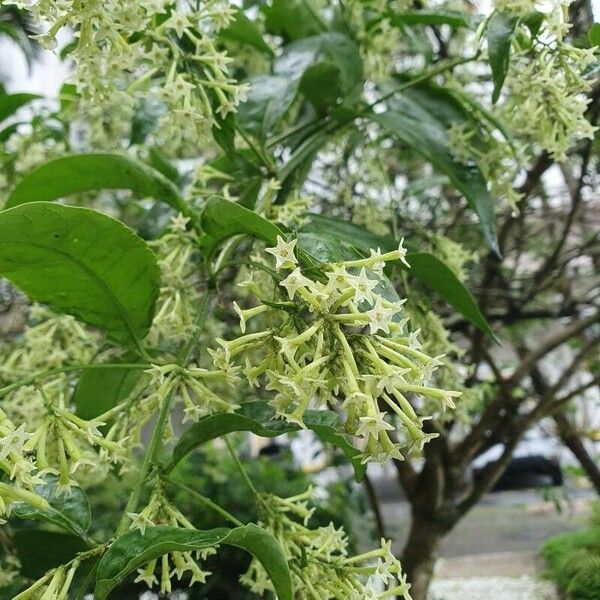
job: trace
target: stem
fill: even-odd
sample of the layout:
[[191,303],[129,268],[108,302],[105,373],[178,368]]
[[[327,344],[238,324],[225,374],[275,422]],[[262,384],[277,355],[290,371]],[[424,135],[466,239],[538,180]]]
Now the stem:
[[230,454],[234,460],[236,464],[238,470],[245,482],[254,495],[257,497],[259,496],[258,492],[253,484],[250,479],[237,454],[231,444],[227,436],[223,436],[223,438]]
[[144,363],[100,363],[96,364],[83,364],[69,365],[39,372],[28,377],[8,385],[0,389],[0,397],[20,387],[28,385],[35,382],[36,380],[51,377],[58,374],[76,371],[91,369],[147,369],[152,365]]
[[212,294],[212,289],[208,288],[205,291],[200,303],[196,320],[196,327],[193,335],[180,353],[180,365],[185,367],[190,361],[203,329],[204,322],[207,314]]
[[167,483],[183,491],[184,491],[197,500],[215,511],[226,519],[238,526],[244,526],[244,523],[223,508],[193,489],[184,484],[169,478],[164,479]]
[[173,397],[173,390],[164,398],[148,449],[144,457],[140,473],[123,512],[122,517],[115,534],[117,538],[124,533],[128,527],[127,523],[129,518],[128,513],[135,512],[145,484],[154,462],[161,447],[164,431],[166,426]]

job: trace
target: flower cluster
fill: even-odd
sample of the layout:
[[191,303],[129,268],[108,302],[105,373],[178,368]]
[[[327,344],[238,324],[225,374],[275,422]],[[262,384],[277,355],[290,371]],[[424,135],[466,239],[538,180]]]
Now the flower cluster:
[[[160,558],[160,594],[166,594],[171,592],[171,578],[176,576],[179,581],[187,573],[191,574],[190,586],[197,582],[204,583],[211,572],[205,571],[198,566],[197,561],[204,560],[209,556],[215,554],[217,550],[216,545],[194,552],[174,552],[164,555]],[[149,526],[164,525],[189,529],[196,529],[186,518],[168,499],[164,494],[161,484],[157,483],[149,502],[145,508],[138,513],[128,513],[131,520],[131,529],[139,529],[143,534]],[[159,584],[159,580],[155,574],[159,559],[155,559],[138,569],[137,582],[144,581],[149,588]]]
[[[551,12],[546,14],[542,27],[533,40],[522,45],[519,36],[515,36],[514,49],[506,82],[506,86],[509,91],[501,111],[513,130],[532,142],[538,144],[557,160],[565,160],[567,152],[575,143],[584,138],[592,139],[596,128],[585,118],[589,99],[586,94],[590,89],[590,82],[584,78],[583,73],[596,62],[593,50],[574,46],[565,40],[570,27],[564,16],[570,2],[556,2]],[[522,3],[507,3],[520,7]]]
[[156,253],[161,273],[161,286],[156,313],[148,339],[152,344],[179,343],[188,336],[196,317],[199,295],[198,271],[194,256],[198,246],[196,236],[188,227],[189,219],[181,215],[171,218],[168,232],[150,243]]
[[70,596],[69,592],[74,582],[77,571],[84,561],[101,553],[105,547],[100,546],[99,547],[79,554],[73,559],[65,564],[50,570],[42,577],[36,581],[29,587],[15,596],[12,600],[67,600]]
[[237,369],[230,369],[226,374],[221,370],[209,370],[195,366],[183,367],[176,364],[168,364],[166,365],[155,365],[147,372],[152,376],[148,384],[148,389],[157,390],[153,393],[161,401],[172,393],[176,399],[180,400],[184,408],[184,422],[189,421],[197,422],[201,416],[214,412],[231,412],[240,406],[225,400],[209,389],[204,382],[212,380],[234,380]]
[[75,64],[73,79],[86,112],[86,121],[92,125],[95,142],[107,145],[128,134],[132,117],[141,98],[146,105],[155,104],[163,108],[156,138],[170,151],[176,152],[186,147],[197,148],[198,139],[209,132],[215,121],[215,115],[224,116],[234,111],[237,104],[244,99],[246,87],[236,83],[228,74],[229,57],[217,49],[215,35],[230,23],[234,15],[234,8],[227,0],[208,0],[196,4],[175,3],[168,0],[94,0],[84,3],[71,0],[9,0],[13,4],[30,11],[44,33],[38,39],[47,47],[55,46],[57,33],[65,27],[75,31],[76,45],[69,53]]
[[9,478],[10,483],[0,482],[0,517],[9,515],[12,502],[22,501],[43,510],[49,507],[46,500],[35,493],[32,488],[41,481],[36,473],[37,467],[29,457],[25,447],[31,439],[31,435],[26,432],[24,423],[17,428],[8,417],[5,412],[0,409],[0,470]]
[[[265,494],[260,497],[261,525],[272,532],[281,544],[290,566],[295,592],[299,599],[318,598],[324,600],[343,598],[350,600],[380,600],[400,597],[410,600],[409,587],[402,573],[400,562],[392,555],[390,542],[382,540],[381,548],[353,557],[348,556],[348,541],[344,529],[336,529],[331,522],[329,526],[312,529],[307,526],[315,508],[309,508],[307,502],[313,493],[311,489],[299,495],[285,499],[274,495]],[[258,560],[253,560],[247,572],[242,576],[241,581],[257,594],[262,595],[273,588],[266,573]]]
[[[427,386],[428,379],[440,363],[440,357],[431,358],[419,349],[418,332],[407,332],[407,319],[401,319],[403,300],[385,297],[387,281],[382,272],[387,261],[404,260],[406,251],[400,243],[399,249],[386,253],[372,249],[370,257],[326,265],[320,279],[311,279],[300,269],[295,253],[296,240],[286,241],[278,236],[277,247],[265,249],[274,256],[278,273],[286,272],[273,301],[265,301],[253,308],[243,309],[235,305],[243,335],[233,340],[216,339],[220,347],[211,352],[215,367],[228,370],[241,356],[245,357],[244,374],[251,386],[263,385],[276,393],[271,402],[280,417],[303,426],[303,416],[309,405],[321,406],[330,404],[344,413],[344,431],[362,438],[364,445],[363,459],[384,461],[391,457],[401,459],[401,447],[406,446],[416,454],[432,435],[423,431],[423,418],[417,414],[418,396],[435,400],[441,408],[454,407],[453,399],[458,393]],[[403,440],[393,440],[389,435],[397,429],[386,417],[388,413],[399,420]],[[259,315],[266,328],[246,333],[250,321]],[[282,287],[291,302],[281,299]]]

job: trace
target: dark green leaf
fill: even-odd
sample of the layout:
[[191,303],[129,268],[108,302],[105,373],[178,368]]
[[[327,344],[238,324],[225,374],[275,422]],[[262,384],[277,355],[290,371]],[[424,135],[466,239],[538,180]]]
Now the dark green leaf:
[[91,522],[91,512],[89,500],[84,491],[79,486],[72,486],[69,491],[60,490],[58,476],[47,473],[44,477],[44,483],[35,486],[34,491],[49,502],[50,508],[43,510],[35,508],[26,503],[20,502],[13,504],[11,514],[19,519],[30,520],[37,520],[51,523],[81,537],[85,537],[85,532],[89,529]]
[[7,208],[25,203],[39,201],[52,201],[82,192],[115,189],[131,190],[136,196],[143,198],[154,198],[162,201],[185,214],[189,212],[179,194],[178,188],[158,171],[143,163],[127,156],[117,154],[91,153],[61,157],[46,163],[25,176],[13,190],[6,203]]
[[411,266],[410,272],[438,294],[470,322],[483,332],[493,336],[493,332],[468,289],[464,286],[451,269],[434,255],[422,252],[407,254],[407,260]]
[[262,240],[271,245],[276,245],[277,235],[282,235],[281,229],[256,213],[235,203],[219,197],[214,197],[207,202],[201,215],[201,226],[205,235],[201,238],[201,246],[206,256],[210,257],[218,245],[230,237],[241,234],[247,234]]
[[[123,368],[93,369],[84,370],[73,393],[73,402],[76,408],[76,414],[83,419],[91,420],[109,410],[128,397],[135,387],[142,374],[142,369]],[[135,360],[135,355],[126,355],[121,362],[131,362]]]
[[164,105],[156,101],[152,101],[145,98],[141,98],[136,106],[131,125],[130,140],[130,145],[136,145],[143,144],[146,140],[149,134],[153,132],[156,128],[160,117],[165,113],[165,109]]
[[14,93],[16,94],[0,95],[0,122],[1,122],[14,114],[19,109],[32,101],[40,98],[41,96],[35,94],[23,93]]
[[475,27],[477,23],[477,19],[470,14],[458,11],[444,10],[410,10],[391,14],[389,18],[391,24],[396,25],[400,24],[413,25],[448,25],[454,28],[471,28]]
[[20,123],[14,123],[0,130],[0,143],[4,143],[15,133],[16,133],[19,127]]
[[275,537],[264,529],[253,524],[232,529],[222,528],[205,531],[193,530],[163,526],[149,527],[143,535],[139,530],[130,530],[114,542],[99,563],[94,596],[95,600],[102,600],[131,573],[144,564],[169,552],[191,552],[222,544],[238,547],[248,551],[262,564],[269,576],[280,600],[293,600],[293,593],[288,564],[281,548]]
[[74,558],[79,552],[83,552],[88,548],[82,539],[70,534],[47,531],[26,529],[15,532],[13,539],[13,544],[21,565],[21,575],[33,579],[37,579],[41,577],[49,570],[64,564]]
[[248,45],[268,54],[273,56],[273,52],[269,45],[265,42],[261,33],[255,22],[249,19],[241,9],[236,12],[235,17],[228,27],[220,32],[218,36],[224,39],[234,41],[244,45]]
[[218,145],[222,148],[226,155],[235,160],[235,138],[236,128],[235,117],[231,112],[224,118],[218,116],[215,118],[215,122],[212,128],[213,136]]
[[265,17],[265,24],[266,28],[269,33],[283,36],[285,41],[295,40],[319,33],[323,29],[323,25],[315,16],[314,12],[306,6],[306,3],[302,0],[292,2],[289,0],[274,0],[268,5],[264,5],[261,9]]
[[151,146],[148,151],[148,163],[155,169],[161,173],[176,185],[180,182],[180,175],[176,166],[172,163],[169,160],[160,149],[158,146]]
[[335,64],[327,62],[321,62],[307,68],[302,77],[300,84],[300,90],[307,99],[319,112],[323,112],[328,106],[335,104],[341,92],[340,72],[338,68]]
[[4,587],[0,587],[0,600],[12,600],[22,591],[23,591],[29,587],[29,583],[28,583],[21,579],[21,580]]
[[417,89],[406,90],[400,99],[392,103],[392,107],[385,113],[374,115],[372,118],[393,135],[397,137],[420,153],[440,172],[448,176],[453,185],[460,191],[479,218],[480,225],[489,246],[499,255],[499,251],[496,232],[493,201],[488,191],[486,182],[476,165],[461,163],[454,159],[449,146],[448,129],[452,122],[463,122],[465,110],[459,102],[449,94],[434,86],[425,86]]
[[363,77],[362,59],[355,43],[349,37],[337,32],[330,32],[303,39],[286,46],[282,54],[276,60],[273,65],[274,74],[298,81],[308,68],[318,62],[326,61],[335,65],[339,70],[342,90],[347,95],[362,85]]
[[494,87],[492,97],[493,103],[496,103],[500,95],[509,67],[509,59],[512,39],[518,19],[510,13],[506,12],[495,11],[491,17],[487,29],[488,53]]
[[146,334],[153,319],[156,299],[160,285],[160,274],[155,256],[146,243],[120,222],[93,210],[45,202],[33,202],[0,212],[0,274],[10,280],[33,300],[46,304],[56,311],[71,314],[89,324],[106,330],[111,338],[122,343],[139,347],[139,342]]
[[[198,447],[211,440],[236,431],[249,431],[261,437],[276,437],[285,433],[300,431],[299,425],[275,418],[275,410],[264,401],[244,402],[236,413],[218,413],[204,417],[183,433],[174,449],[172,459],[166,471],[172,470],[185,456]],[[357,482],[363,479],[367,467],[361,463],[359,456],[360,452],[350,444],[344,435],[339,432],[341,425],[338,415],[334,411],[307,410],[304,416],[304,421],[307,428],[312,429],[322,441],[330,443],[341,449],[353,465]]]
[[249,79],[250,87],[246,101],[238,105],[237,120],[241,128],[263,139],[268,133],[284,116],[291,106],[296,96],[298,88],[298,81],[284,76],[259,75]]

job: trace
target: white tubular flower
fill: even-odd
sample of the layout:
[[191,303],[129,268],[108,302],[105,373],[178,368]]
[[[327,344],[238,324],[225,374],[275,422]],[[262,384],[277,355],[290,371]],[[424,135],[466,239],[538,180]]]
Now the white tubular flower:
[[[259,313],[265,316],[256,324],[268,323],[270,327],[229,341],[216,339],[221,348],[211,351],[216,369],[228,369],[243,357],[244,375],[251,387],[263,387],[274,394],[271,401],[277,416],[304,427],[304,414],[309,407],[340,406],[344,414],[343,432],[353,434],[361,445],[363,461],[377,460],[383,462],[389,458],[402,459],[401,447],[416,453],[430,437],[423,432],[423,419],[413,407],[413,397],[420,396],[430,400],[440,414],[452,405],[458,393],[432,387],[428,381],[440,364],[439,357],[431,357],[420,349],[416,333],[407,329],[407,318],[402,318],[404,300],[385,298],[377,292],[382,268],[386,261],[404,260],[406,252],[401,242],[399,248],[384,254],[374,250],[368,258],[327,265],[325,272],[327,281],[309,279],[297,266],[280,285],[294,302],[271,302],[243,311],[235,302],[234,309],[240,317],[243,335],[247,318]],[[293,242],[286,243],[279,237],[279,250],[271,249],[282,265],[293,248]],[[393,430],[397,431],[393,442],[389,433]],[[194,419],[191,408],[185,416]]]
[[276,269],[291,268],[298,264],[297,258],[295,257],[294,250],[298,240],[291,240],[290,242],[286,242],[279,234],[277,237],[277,243],[275,247],[265,249],[265,251],[273,255],[276,261]]
[[303,275],[299,267],[297,267],[279,284],[287,290],[289,298],[293,300],[296,293],[297,292],[302,289],[311,286],[313,282]]
[[[398,561],[392,554],[390,543],[382,540],[381,548],[356,556],[348,556],[348,538],[342,528],[336,529],[332,523],[325,527],[310,529],[309,524],[314,508],[309,508],[307,503],[313,492],[309,491],[287,499],[272,495],[261,495],[260,505],[262,517],[261,525],[277,536],[290,565],[301,564],[302,568],[291,568],[294,589],[299,598],[320,598],[330,600],[337,598],[360,599],[372,598],[379,600],[386,598],[399,597],[410,600],[409,588]],[[266,591],[273,591],[272,585],[261,564],[254,558],[248,570],[239,580],[253,592],[263,596]]]
[[[172,590],[171,578],[175,576],[179,581],[188,572],[191,576],[190,586],[197,582],[204,583],[211,572],[202,570],[197,563],[197,559],[205,560],[209,556],[216,553],[217,546],[212,546],[194,553],[190,552],[173,552],[165,554],[160,558],[161,575],[160,579],[154,574],[159,561],[155,559],[138,569],[137,582],[143,582],[151,589],[157,585],[161,594],[167,594]],[[134,513],[128,514],[132,520],[131,528],[139,529],[143,535],[147,528],[160,525],[189,529],[195,529],[188,519],[168,500],[160,483],[156,483],[155,488],[148,504],[140,513]]]

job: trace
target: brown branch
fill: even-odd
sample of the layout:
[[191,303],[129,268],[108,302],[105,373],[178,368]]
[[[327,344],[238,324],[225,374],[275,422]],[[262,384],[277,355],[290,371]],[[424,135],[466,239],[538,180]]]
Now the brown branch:
[[512,387],[516,387],[531,371],[542,358],[561,345],[579,334],[592,325],[600,323],[600,313],[594,313],[586,318],[574,321],[557,333],[549,337],[535,349],[526,354],[515,371],[506,382]]
[[375,523],[378,537],[381,539],[387,539],[384,521],[376,491],[368,474],[365,474],[363,484],[375,519]]

